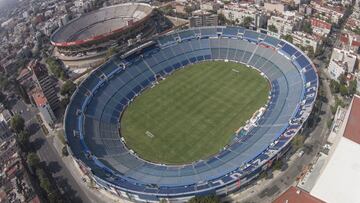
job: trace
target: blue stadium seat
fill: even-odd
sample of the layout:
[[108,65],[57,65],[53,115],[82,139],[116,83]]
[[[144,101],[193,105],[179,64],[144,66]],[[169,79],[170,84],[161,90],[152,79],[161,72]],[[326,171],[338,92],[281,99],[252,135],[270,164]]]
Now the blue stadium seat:
[[248,40],[252,41],[253,42],[258,42],[258,38],[260,34],[260,33],[254,31],[246,30],[243,37]]
[[227,27],[223,29],[223,35],[226,36],[237,36],[238,32],[238,28],[236,27]]
[[295,48],[288,44],[285,44],[282,48],[281,50],[289,56],[290,56],[294,55],[297,51]]
[[274,37],[268,36],[266,36],[263,42],[276,48],[280,41],[280,40]]

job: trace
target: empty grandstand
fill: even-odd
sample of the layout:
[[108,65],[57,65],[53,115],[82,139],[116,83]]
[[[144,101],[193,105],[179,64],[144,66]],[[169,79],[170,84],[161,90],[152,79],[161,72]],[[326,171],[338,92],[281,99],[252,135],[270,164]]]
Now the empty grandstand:
[[100,56],[105,55],[107,50],[111,47],[123,50],[132,45],[147,39],[156,33],[161,32],[169,27],[168,26],[159,15],[161,15],[150,6],[151,5],[140,3],[126,3],[102,8],[83,15],[72,20],[64,26],[55,31],[51,37],[51,42],[56,48],[56,56],[65,61],[70,61],[83,60]]
[[[161,199],[184,201],[194,196],[208,194],[225,195],[247,185],[289,149],[291,140],[299,131],[311,112],[318,90],[318,77],[315,68],[309,59],[300,49],[285,41],[239,27],[202,27],[175,32],[153,39],[153,43],[139,47],[123,55],[118,55],[113,57],[97,69],[85,80],[81,83],[73,95],[66,111],[64,121],[66,138],[72,156],[81,169],[101,187],[116,195],[136,201],[157,201]],[[143,160],[126,147],[121,135],[119,120],[123,111],[135,97],[154,84],[159,77],[165,78],[178,69],[194,63],[217,60],[237,62],[258,70],[270,81],[271,87],[267,108],[256,114],[256,124],[245,132],[241,131],[236,134],[226,148],[206,159],[183,165],[171,165],[154,163]]]

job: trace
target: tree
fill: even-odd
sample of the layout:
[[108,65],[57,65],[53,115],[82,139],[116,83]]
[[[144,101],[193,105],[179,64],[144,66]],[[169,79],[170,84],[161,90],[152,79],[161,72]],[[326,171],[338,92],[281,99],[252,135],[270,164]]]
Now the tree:
[[48,178],[45,172],[41,167],[40,169],[36,170],[36,174],[38,179],[40,183],[40,187],[46,191],[48,193],[52,191],[52,186],[49,179]]
[[347,83],[346,77],[345,74],[340,74],[340,76],[338,78],[339,83],[343,85],[346,85]]
[[29,151],[29,145],[30,147],[29,141],[29,137],[30,137],[29,133],[25,130],[21,131],[21,132],[17,134],[17,140],[22,150],[25,152]]
[[225,25],[230,24],[230,21],[221,13],[218,14],[218,19],[219,25]]
[[356,94],[357,88],[357,81],[355,80],[351,80],[349,83],[348,89],[348,93],[351,95],[352,95]]
[[165,15],[174,16],[175,14],[174,8],[169,4],[165,6],[160,8],[160,11]]
[[76,86],[71,80],[67,80],[62,86],[60,92],[61,95],[64,96],[71,96],[74,91],[76,90]]
[[262,171],[259,175],[259,179],[264,179],[268,176],[267,175],[266,171]]
[[62,69],[62,66],[60,61],[54,58],[50,57],[46,59],[46,62],[51,73],[56,77],[63,80],[67,77],[65,70]]
[[294,136],[294,137],[291,142],[292,146],[295,151],[302,147],[305,139],[306,138],[302,135],[298,135]]
[[24,130],[25,124],[25,122],[23,118],[18,114],[17,114],[13,116],[10,123],[11,127],[15,132],[19,133]]
[[219,197],[218,197],[214,195],[209,195],[211,196],[197,196],[192,198],[187,202],[190,203],[220,203],[220,201]]
[[340,88],[339,88],[341,96],[345,96],[349,94],[348,90],[345,84],[340,84]]
[[306,21],[303,23],[302,29],[305,33],[312,34],[313,30],[311,25],[310,22]]
[[187,5],[184,7],[184,11],[189,15],[195,10],[189,5]]
[[56,203],[63,202],[63,201],[58,193],[56,189],[51,183],[47,175],[44,170],[45,169],[39,168],[36,170],[36,174],[38,181],[39,179],[40,187],[46,192],[47,196],[48,202],[52,203],[53,202],[58,202]]
[[287,41],[291,43],[293,43],[293,37],[289,34],[285,35],[283,35],[282,38]]
[[330,81],[330,85],[331,93],[334,93],[332,94],[336,93],[335,94],[341,92],[340,91],[340,86],[339,82],[335,81],[337,80],[332,80]]
[[70,98],[69,97],[65,97],[60,100],[60,105],[62,109],[66,109],[66,108],[70,101]]
[[40,184],[41,188],[43,188],[47,193],[51,192],[52,189],[50,188],[52,187],[49,179],[48,178],[44,178],[40,180]]
[[4,103],[6,99],[6,95],[4,94],[0,91],[0,103],[4,104],[2,103]]
[[314,58],[315,54],[314,50],[312,46],[306,46],[305,49],[307,53],[307,54],[310,58]]
[[27,162],[29,166],[33,168],[37,168],[39,166],[40,162],[40,160],[36,153],[32,152],[28,154],[27,157]]
[[94,6],[95,8],[99,8],[102,7],[105,1],[106,0],[95,0],[94,2]]
[[30,104],[30,99],[25,88],[24,87],[24,86],[15,79],[12,79],[10,83],[14,85],[16,94],[20,96],[21,96],[21,97],[25,103]]
[[42,179],[46,178],[46,174],[44,170],[42,168],[38,170],[37,170],[36,174],[39,180]]
[[247,28],[250,27],[250,26],[254,19],[252,17],[248,16],[244,18],[241,24],[242,26]]
[[275,25],[269,25],[268,28],[269,31],[276,33],[278,32],[278,30]]
[[0,89],[5,90],[3,89],[7,89],[7,87],[8,87],[10,83],[8,79],[9,78],[4,75],[5,74],[0,73]]
[[278,160],[276,160],[273,164],[273,169],[276,170],[280,170],[282,166],[283,163],[282,162],[279,158]]
[[339,106],[343,108],[345,107],[345,104],[342,100],[342,99],[337,96],[335,96],[335,105],[331,106],[331,110],[332,114],[335,114],[338,107]]
[[48,193],[48,199],[50,203],[61,203],[64,201],[60,198],[62,197],[54,190]]

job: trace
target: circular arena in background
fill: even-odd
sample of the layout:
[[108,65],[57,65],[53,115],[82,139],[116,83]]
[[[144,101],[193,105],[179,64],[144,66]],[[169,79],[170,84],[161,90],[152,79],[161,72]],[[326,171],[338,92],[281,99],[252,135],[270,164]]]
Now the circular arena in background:
[[163,18],[159,12],[155,11],[150,5],[141,3],[124,3],[98,9],[82,15],[71,20],[63,26],[59,27],[50,37],[50,41],[55,48],[54,52],[54,56],[63,61],[70,67],[93,67],[103,62],[109,49],[118,50],[125,50],[131,47],[135,46],[143,40],[151,38],[155,34],[167,27],[167,23],[162,27]]
[[143,25],[150,17],[153,10],[151,6],[147,4],[135,3],[126,3],[102,8],[86,14],[72,20],[53,33],[50,40],[53,45],[59,47],[68,47],[85,46],[105,41],[111,41],[113,37],[117,41],[119,36],[125,37],[126,36],[137,32],[136,28],[142,29]]
[[[174,32],[156,38],[124,54],[113,57],[97,69],[79,85],[72,97],[65,114],[64,123],[66,139],[72,156],[82,171],[90,177],[101,187],[116,195],[135,201],[156,201],[163,199],[185,201],[194,196],[209,194],[225,195],[246,185],[269,167],[289,149],[291,140],[299,131],[311,112],[318,91],[318,77],[315,68],[309,59],[300,49],[285,41],[240,27],[219,27],[197,28]],[[206,64],[222,63],[221,67],[235,66],[223,74],[223,70],[202,72],[198,78],[195,72],[183,78],[193,77],[197,80],[211,79],[215,82],[205,84],[221,83],[224,77],[233,77],[237,73],[241,74],[243,70],[253,70],[269,81],[270,90],[266,91],[266,103],[257,105],[249,115],[244,117],[247,121],[238,125],[226,145],[210,156],[187,163],[167,164],[160,162],[153,162],[143,157],[127,145],[127,141],[122,134],[123,123],[120,119],[126,109],[136,105],[144,95],[163,87],[165,91],[180,91],[182,82],[173,82],[181,71],[187,71],[187,66]],[[248,105],[252,104],[257,97],[251,97],[252,91],[243,91],[239,88],[234,91],[235,97],[252,98],[253,102],[249,101]],[[145,137],[156,139],[156,133],[146,131],[138,133]],[[151,106],[157,96],[161,95],[161,91],[145,102]],[[172,120],[176,123],[176,118],[183,119],[187,114],[180,115],[178,111]],[[160,144],[174,143],[170,136]],[[241,113],[235,104],[231,112]],[[229,87],[242,82],[236,81],[230,84],[223,84]],[[233,101],[227,97],[228,101],[219,104],[227,105]],[[178,94],[179,99],[184,95],[188,96],[189,92]],[[202,103],[201,98],[193,97],[198,103]],[[196,82],[192,87],[201,86],[201,82]],[[206,94],[205,99],[215,99]],[[147,105],[143,105],[144,111],[148,111]],[[193,142],[195,147],[201,139]],[[230,117],[222,117],[230,122]],[[205,122],[205,117],[197,120]],[[163,124],[156,121],[157,126]],[[166,87],[166,83],[173,83]],[[234,74],[228,76],[229,72]]]

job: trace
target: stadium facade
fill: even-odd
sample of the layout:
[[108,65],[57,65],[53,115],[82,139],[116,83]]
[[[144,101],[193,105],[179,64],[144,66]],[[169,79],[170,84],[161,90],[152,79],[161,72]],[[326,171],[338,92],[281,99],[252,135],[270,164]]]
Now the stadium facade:
[[[66,138],[72,157],[81,170],[91,178],[101,187],[118,196],[135,201],[156,201],[163,199],[185,201],[194,196],[209,194],[224,195],[237,190],[247,185],[261,173],[271,166],[274,160],[279,159],[290,147],[290,143],[310,114],[318,92],[318,78],[316,70],[309,58],[299,49],[288,42],[240,27],[219,27],[203,27],[174,32],[154,39],[124,54],[115,56],[102,65],[81,83],[73,95],[66,111],[64,121]],[[169,165],[152,163],[143,160],[127,148],[120,134],[120,117],[122,112],[131,101],[154,83],[159,76],[166,77],[173,72],[190,64],[213,60],[220,60],[241,63],[258,70],[269,80],[271,87],[267,108],[251,130],[245,133],[235,134],[234,138],[224,149],[214,156],[185,165]]]
[[150,5],[141,3],[125,3],[99,9],[83,15],[72,20],[68,23],[54,32],[50,38],[52,45],[56,47],[56,53],[57,57],[64,61],[75,61],[84,60],[106,55],[108,49],[112,47],[120,50],[124,50],[150,37],[168,27],[165,21],[161,16],[160,13],[153,9]]

